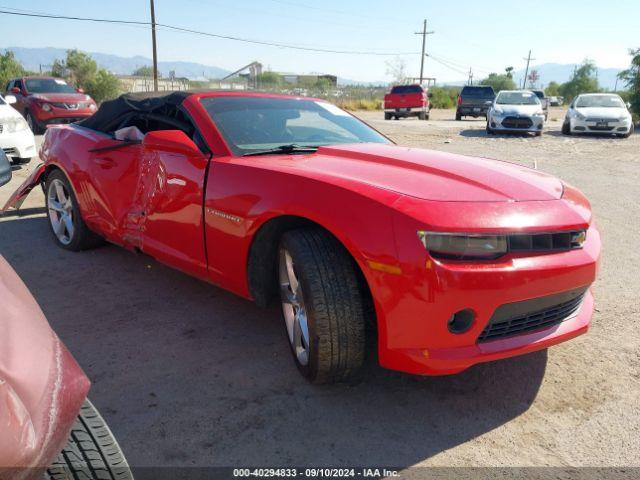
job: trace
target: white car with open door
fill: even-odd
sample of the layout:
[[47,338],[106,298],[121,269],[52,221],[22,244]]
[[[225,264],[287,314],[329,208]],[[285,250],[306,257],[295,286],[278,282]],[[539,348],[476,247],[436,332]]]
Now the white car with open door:
[[21,164],[28,163],[36,154],[35,138],[26,121],[11,105],[16,102],[16,98],[12,95],[7,95],[4,97],[0,96],[0,147],[14,164]]

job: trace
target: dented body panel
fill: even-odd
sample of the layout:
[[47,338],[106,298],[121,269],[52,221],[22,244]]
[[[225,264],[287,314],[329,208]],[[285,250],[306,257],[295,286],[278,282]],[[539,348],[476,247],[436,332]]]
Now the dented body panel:
[[[600,236],[592,221],[590,204],[579,191],[542,172],[511,163],[382,144],[329,145],[309,154],[280,154],[256,157],[235,157],[199,100],[217,96],[259,96],[269,98],[279,95],[239,92],[216,92],[187,95],[180,106],[193,122],[206,148],[199,151],[163,150],[140,144],[109,150],[95,150],[95,146],[111,141],[105,134],[74,125],[49,128],[41,153],[47,168],[60,168],[68,177],[80,203],[81,214],[89,227],[112,242],[151,255],[160,261],[248,298],[252,298],[248,275],[249,254],[257,233],[274,219],[292,217],[315,223],[330,232],[343,244],[358,265],[372,295],[377,319],[379,361],[385,367],[421,374],[446,374],[461,371],[476,363],[521,354],[558,343],[587,331],[593,308],[592,296],[588,291],[577,315],[560,326],[478,345],[477,339],[499,306],[588,287],[595,280],[600,251]],[[588,231],[584,248],[551,254],[510,253],[495,260],[479,262],[454,262],[432,258],[417,238],[417,231],[476,233],[545,232],[574,229]],[[453,335],[447,328],[448,319],[460,309],[472,309],[476,314],[474,325],[465,334]],[[22,190],[32,188],[35,177]]]
[[0,302],[2,309],[0,326],[0,478],[22,479],[41,478],[42,472],[62,449],[66,442],[72,425],[88,392],[89,381],[68,351],[52,330],[32,295],[4,258],[0,257]]

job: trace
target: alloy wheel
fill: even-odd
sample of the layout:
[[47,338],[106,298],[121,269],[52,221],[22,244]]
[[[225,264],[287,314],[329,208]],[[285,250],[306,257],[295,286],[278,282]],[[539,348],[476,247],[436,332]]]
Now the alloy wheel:
[[309,334],[308,319],[300,283],[296,273],[293,260],[290,254],[285,248],[281,247],[279,254],[279,276],[280,292],[284,317],[289,340],[295,355],[298,361],[302,366],[306,366],[309,361]]
[[73,210],[73,204],[70,193],[62,181],[58,179],[54,179],[49,185],[47,196],[47,204],[50,222],[53,231],[58,240],[64,245],[69,245],[72,241],[75,229]]

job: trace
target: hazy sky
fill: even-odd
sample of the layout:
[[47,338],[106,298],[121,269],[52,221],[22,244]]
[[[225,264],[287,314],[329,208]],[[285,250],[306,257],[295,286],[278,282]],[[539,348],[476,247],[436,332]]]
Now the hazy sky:
[[[640,0],[537,0],[533,2],[499,1],[385,0],[156,0],[156,22],[222,34],[275,42],[333,49],[385,52],[419,52],[421,37],[412,33],[421,29],[423,17],[428,19],[428,29],[436,32],[427,37],[427,52],[448,65],[443,65],[430,57],[426,60],[425,75],[437,77],[438,81],[464,80],[469,67],[473,68],[475,77],[480,78],[490,71],[501,71],[507,66],[524,67],[524,58],[530,48],[537,63],[577,63],[589,56],[601,67],[627,67],[629,60],[627,48],[640,47]],[[388,79],[386,62],[395,57],[316,53],[249,44],[162,30],[158,32],[159,59],[193,61],[234,70],[256,59],[275,71],[332,73],[344,78],[367,81]],[[151,56],[150,32],[147,27],[89,23],[0,15],[0,46],[76,48],[125,56]],[[0,0],[0,7],[66,15],[149,21],[149,0]],[[419,54],[402,55],[412,75],[419,73]]]

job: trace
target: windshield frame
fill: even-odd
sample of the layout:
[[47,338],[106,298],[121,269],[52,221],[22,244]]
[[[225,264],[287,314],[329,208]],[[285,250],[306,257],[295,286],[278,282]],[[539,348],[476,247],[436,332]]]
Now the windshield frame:
[[[208,120],[214,127],[229,155],[237,157],[250,156],[261,156],[250,154],[273,149],[273,154],[277,154],[276,149],[289,146],[293,144],[300,147],[317,149],[326,146],[366,143],[378,143],[384,145],[395,145],[395,142],[366,122],[349,112],[340,108],[328,101],[322,99],[310,97],[302,97],[274,94],[227,93],[223,94],[217,94],[199,95],[196,102],[203,111]],[[225,132],[220,118],[216,118],[214,112],[209,110],[208,104],[213,104],[217,101],[224,101],[230,99],[259,101],[287,101],[308,102],[311,106],[318,105],[316,108],[300,109],[301,112],[305,111],[318,112],[319,116],[332,123],[337,127],[357,137],[357,133],[336,122],[324,115],[330,116],[332,110],[340,111],[339,117],[348,117],[353,126],[363,128],[380,141],[374,141],[358,138],[359,141],[331,142],[322,141],[310,142],[305,139],[296,138],[270,143],[265,142],[259,143],[235,143],[229,132]],[[317,107],[324,107],[327,111],[321,110]],[[294,151],[289,154],[302,153]],[[281,109],[286,112],[292,109]],[[300,126],[305,128],[305,124]]]
[[[585,95],[579,96],[576,99],[574,108],[611,108],[628,109],[623,99],[619,95],[602,93],[603,94],[591,95]],[[604,97],[613,98],[621,103],[618,105],[613,105],[609,106],[603,105],[579,105],[581,100],[586,101],[589,99],[594,99],[598,97]]]
[[[497,94],[495,100],[495,104],[505,106],[503,105],[520,106],[537,106],[535,105],[542,106],[539,98],[534,92],[526,91],[502,91]],[[519,94],[524,97],[526,93],[529,94],[531,99],[532,98],[536,101],[532,103],[504,103],[500,102],[500,97],[509,94]]]
[[[75,88],[68,84],[65,80],[61,79],[51,78],[25,78],[24,81],[23,86],[26,92],[30,94],[75,94],[79,93]],[[29,87],[29,82],[51,82],[58,85],[62,86],[62,84],[57,82],[64,82],[64,86],[68,87],[68,91],[58,91],[54,90],[42,91],[33,90],[33,89]]]

